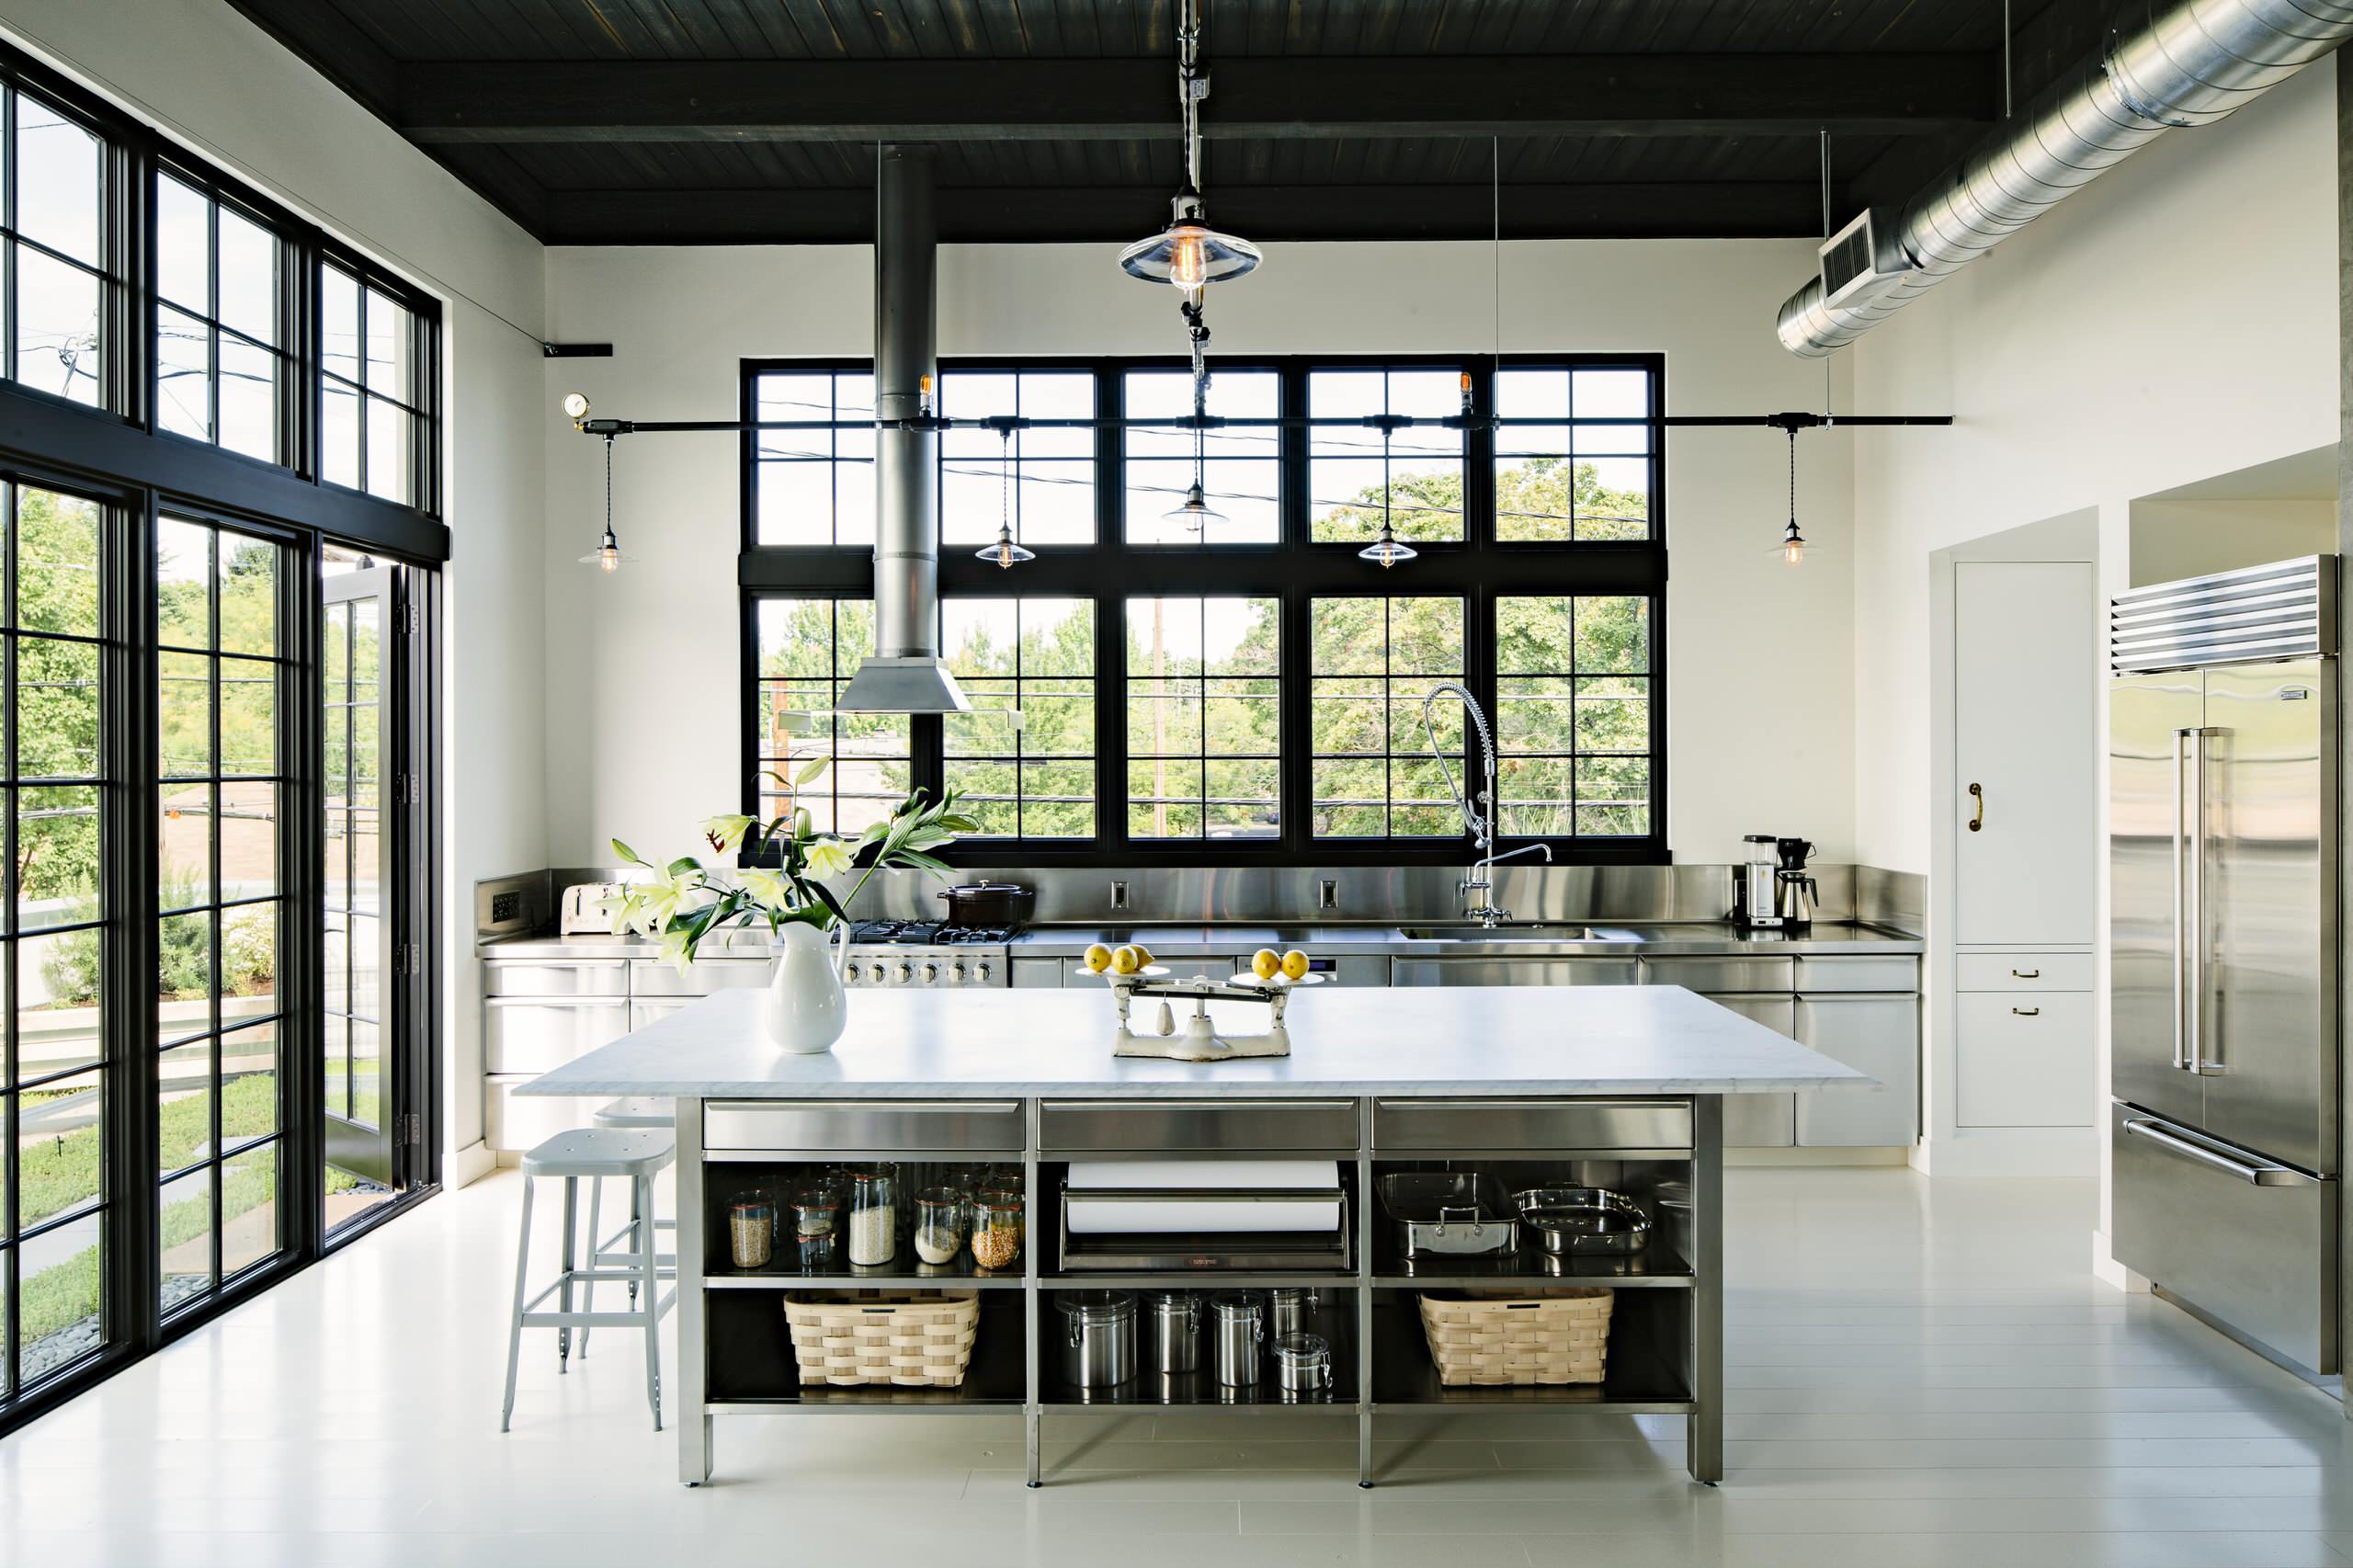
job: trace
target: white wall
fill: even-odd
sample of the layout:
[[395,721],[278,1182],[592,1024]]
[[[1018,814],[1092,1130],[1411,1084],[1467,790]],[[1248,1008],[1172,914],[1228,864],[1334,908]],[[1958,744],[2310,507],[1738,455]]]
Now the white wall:
[[2317,497],[2177,500],[2138,499],[2129,502],[2128,575],[2133,587],[2252,566],[2317,553],[2335,553],[2337,535],[2337,504],[2334,494]]
[[[563,391],[585,390],[604,415],[649,418],[734,418],[744,357],[862,356],[871,352],[871,259],[865,246],[731,249],[560,248],[550,251],[549,311],[554,336],[613,341],[614,359],[551,363],[541,416],[548,442],[550,852],[557,864],[602,863],[616,834],[643,850],[685,845],[691,822],[738,800],[740,614],[733,565],[742,528],[737,437],[656,434],[621,439],[616,449],[617,522],[638,566],[608,578],[576,564],[601,526],[601,471],[595,443],[572,432],[555,406]],[[1785,437],[1762,429],[1671,431],[1668,444],[1670,844],[1679,858],[1730,860],[1745,831],[1804,834],[1833,861],[1850,858],[1854,745],[1846,436],[1809,435],[1801,445],[1801,517],[1824,554],[1792,573],[1774,554],[1785,516]],[[1800,242],[1511,243],[1502,259],[1506,351],[1664,350],[1670,413],[1752,413],[1823,406],[1825,371],[1783,354],[1771,331],[1774,306],[1813,261],[1811,245]],[[1211,295],[1213,353],[1483,351],[1494,345],[1493,251],[1483,244],[1276,245],[1260,273]],[[1184,344],[1172,298],[1120,276],[1105,245],[943,249],[939,350],[942,355],[1173,354]]]
[[471,885],[477,878],[544,865],[541,722],[545,617],[540,556],[543,442],[531,415],[539,401],[544,253],[535,241],[221,0],[0,0],[0,26],[25,47],[405,275],[444,301],[445,515],[454,540],[448,584],[443,800],[446,827],[444,1174],[460,1182],[481,1166],[481,1051]]
[[[2131,558],[2133,499],[2337,442],[2337,159],[2333,66],[2308,70],[2221,124],[2162,139],[1874,331],[1847,353],[1859,408],[1953,411],[1953,429],[1859,433],[1854,461],[1856,644],[1870,653],[1855,665],[1859,858],[1891,869],[1927,869],[1931,844],[1927,601],[1932,551],[2037,519],[2088,508],[2097,512],[2100,599],[2138,576]],[[2107,1093],[2109,1024],[2101,990],[2097,1090]],[[2096,972],[2106,973],[2104,887]]]

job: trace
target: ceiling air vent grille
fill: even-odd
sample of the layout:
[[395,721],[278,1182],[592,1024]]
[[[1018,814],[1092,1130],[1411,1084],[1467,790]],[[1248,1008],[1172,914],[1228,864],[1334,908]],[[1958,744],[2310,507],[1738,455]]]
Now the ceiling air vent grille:
[[1898,282],[1910,269],[1909,261],[1893,243],[1893,214],[1886,209],[1867,209],[1818,247],[1823,300],[1833,305],[1851,304],[1871,297]]
[[2334,654],[2336,651],[2336,556],[2319,555],[2131,590],[2110,601],[2109,660],[2113,673],[2127,674],[2199,665]]

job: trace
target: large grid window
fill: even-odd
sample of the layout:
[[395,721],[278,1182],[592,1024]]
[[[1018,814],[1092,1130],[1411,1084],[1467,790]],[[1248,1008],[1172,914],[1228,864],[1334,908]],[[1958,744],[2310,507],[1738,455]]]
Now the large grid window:
[[1280,828],[1279,796],[1281,658],[1279,602],[1271,597],[1130,598],[1126,608],[1128,831],[1132,839],[1273,838]]
[[[389,996],[385,984],[384,781],[386,603],[382,597],[360,596],[331,599],[323,608],[323,941],[325,983],[322,997],[324,1100],[328,1116],[368,1129],[380,1128],[383,1112],[382,1059]],[[329,1198],[353,1187],[349,1176],[330,1166],[324,1180]],[[329,570],[352,570],[351,563],[335,560]]]
[[11,84],[0,83],[0,315],[5,315],[5,376],[25,386],[95,407],[107,398],[105,324],[108,318],[105,144],[91,130],[40,97]]
[[1095,760],[1097,638],[1094,605],[1089,600],[1059,598],[949,599],[943,607],[942,653],[974,710],[945,717],[945,786],[964,792],[964,806],[984,836],[1091,840],[1097,834]]
[[875,381],[870,369],[774,372],[756,377],[753,399],[754,418],[763,422],[840,420],[868,422],[862,428],[759,430],[754,448],[754,540],[760,545],[859,545],[874,541]]
[[270,461],[283,460],[283,389],[288,386],[282,248],[278,236],[254,217],[173,174],[159,171],[155,176],[157,302],[153,365],[157,427]]
[[[1201,437],[1201,465],[1211,508],[1222,517],[1200,527],[1166,516],[1184,502],[1195,474],[1195,434],[1173,426],[1130,426],[1123,432],[1125,539],[1131,543],[1168,545],[1274,544],[1280,540],[1280,431],[1273,422],[1282,412],[1279,376],[1271,369],[1219,369],[1209,379],[1205,405],[1210,417],[1238,421],[1269,421],[1206,430]],[[1132,420],[1189,419],[1193,414],[1193,382],[1188,371],[1176,369],[1132,369],[1124,373],[1124,417]]]
[[1461,681],[1464,664],[1464,604],[1459,597],[1319,597],[1311,602],[1312,831],[1316,837],[1430,837],[1461,834],[1463,826],[1427,740],[1431,732],[1460,776],[1463,744],[1461,704],[1450,699],[1431,707],[1426,733],[1420,700],[1438,681]]
[[[950,429],[940,434],[940,511],[942,541],[949,545],[980,545],[996,539],[1002,519],[1010,522],[1017,540],[1029,546],[1086,545],[1097,539],[1093,428],[1043,426],[1011,430],[1009,442],[991,429]],[[952,369],[940,374],[940,414],[950,418],[1092,419],[1096,412],[1095,378],[1087,371]]]
[[[911,789],[913,746],[907,715],[837,712],[835,703],[872,645],[872,605],[865,601],[813,598],[767,600],[758,607],[758,813],[768,819],[796,807],[809,810],[816,831],[854,835],[886,817]],[[804,785],[797,780],[820,758],[830,764]]]
[[285,911],[278,859],[279,823],[286,783],[278,733],[290,670],[278,620],[278,584],[288,563],[278,544],[169,516],[156,526],[157,714],[158,718],[157,1141],[160,1308],[168,1314],[279,1250],[279,1058],[283,1011],[279,976]]
[[432,499],[426,461],[430,435],[427,323],[406,303],[330,259],[318,268],[321,319],[321,474],[329,483],[403,504],[429,507]]
[[1651,625],[1649,600],[1632,596],[1571,596],[1496,599],[1496,712],[1501,832],[1507,835],[1608,837],[1640,836],[1653,831]]
[[[1364,542],[1378,536],[1385,512],[1397,537],[1421,541],[1455,541],[1466,538],[1463,491],[1465,437],[1461,431],[1420,423],[1390,430],[1387,440],[1378,425],[1313,425],[1310,436],[1311,537],[1317,542]],[[1312,369],[1307,388],[1311,420],[1444,419],[1461,414],[1461,367],[1412,367]]]
[[111,1219],[103,1179],[112,1159],[105,1116],[110,1026],[105,984],[108,912],[103,904],[101,806],[108,778],[101,612],[107,526],[104,508],[94,500],[28,485],[0,483],[7,524],[6,581],[0,641],[9,669],[5,756],[10,918],[0,935],[12,997],[0,1105],[7,1136],[0,1155],[0,1312],[8,1331],[0,1343],[0,1395],[55,1371],[99,1348],[106,1335],[101,1306],[101,1245]]
[[1505,369],[1496,375],[1495,411],[1505,420],[1539,419],[1543,425],[1502,425],[1496,432],[1494,465],[1497,540],[1508,541],[1587,541],[1638,540],[1651,537],[1654,402],[1651,374],[1637,367]]

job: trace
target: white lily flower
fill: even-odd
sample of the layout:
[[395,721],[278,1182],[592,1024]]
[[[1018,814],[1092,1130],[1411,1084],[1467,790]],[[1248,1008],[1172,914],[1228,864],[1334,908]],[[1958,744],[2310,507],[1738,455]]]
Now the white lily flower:
[[710,817],[702,824],[702,831],[706,838],[715,843],[721,853],[733,853],[739,848],[754,821],[746,815],[731,814]]
[[779,913],[789,912],[796,907],[791,882],[779,871],[753,867],[739,872],[739,881],[745,891],[764,908]]
[[809,874],[813,877],[824,878],[836,876],[849,869],[853,859],[853,852],[837,838],[828,837],[812,841],[805,850],[805,862]]

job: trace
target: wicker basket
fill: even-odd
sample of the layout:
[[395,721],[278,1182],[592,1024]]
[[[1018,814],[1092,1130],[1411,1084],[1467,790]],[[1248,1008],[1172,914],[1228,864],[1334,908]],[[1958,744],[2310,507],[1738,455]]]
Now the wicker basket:
[[1422,1294],[1419,1311],[1429,1347],[1446,1386],[1598,1383],[1603,1381],[1613,1291],[1606,1288],[1572,1288],[1540,1295],[1473,1291]]
[[784,1305],[801,1383],[846,1386],[884,1384],[916,1387],[955,1387],[964,1381],[975,1338],[979,1307],[979,1292],[877,1290],[794,1292],[784,1297]]

